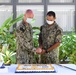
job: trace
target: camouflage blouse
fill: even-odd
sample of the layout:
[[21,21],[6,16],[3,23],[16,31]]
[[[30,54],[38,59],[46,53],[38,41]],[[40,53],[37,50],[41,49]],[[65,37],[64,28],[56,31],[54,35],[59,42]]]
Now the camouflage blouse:
[[42,44],[44,49],[47,49],[53,45],[57,42],[61,42],[62,36],[62,29],[56,24],[58,23],[55,23],[52,25],[51,26],[46,23],[45,25],[41,26],[40,31],[41,31],[39,36],[40,44]]
[[17,60],[16,58],[17,62],[17,63],[22,64],[26,64],[33,63],[33,59],[34,51],[33,53],[34,48],[33,39],[33,34],[32,27],[29,23],[27,26],[24,22],[19,23],[21,24],[16,28],[16,34],[17,38],[16,39],[17,43],[17,47],[16,54],[17,52],[16,56]]

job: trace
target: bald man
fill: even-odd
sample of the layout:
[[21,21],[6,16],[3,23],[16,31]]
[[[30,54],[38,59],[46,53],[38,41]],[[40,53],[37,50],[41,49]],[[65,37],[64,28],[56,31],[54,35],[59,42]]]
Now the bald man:
[[33,35],[32,26],[30,24],[32,21],[34,17],[34,15],[32,11],[33,10],[27,9],[29,10],[25,10],[27,11],[25,12],[23,20],[20,24],[16,29],[16,33],[17,39],[16,38],[17,42],[17,48],[16,52],[17,52],[16,56],[17,64],[32,64],[33,62],[34,52],[35,48],[34,50],[33,39]]

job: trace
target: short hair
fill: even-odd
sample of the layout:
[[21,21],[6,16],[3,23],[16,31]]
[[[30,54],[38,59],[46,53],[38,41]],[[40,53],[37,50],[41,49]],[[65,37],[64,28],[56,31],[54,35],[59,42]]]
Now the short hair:
[[56,16],[55,12],[51,11],[50,10],[47,14],[47,16],[54,16],[52,17],[56,18]]

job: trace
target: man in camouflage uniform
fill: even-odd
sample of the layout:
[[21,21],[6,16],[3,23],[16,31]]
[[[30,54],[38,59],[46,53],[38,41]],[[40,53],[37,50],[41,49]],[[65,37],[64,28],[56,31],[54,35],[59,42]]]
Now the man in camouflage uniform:
[[32,64],[33,63],[34,51],[33,39],[33,35],[32,26],[30,24],[34,16],[33,12],[31,12],[33,11],[29,9],[25,12],[24,17],[23,21],[20,23],[20,24],[16,29],[17,43],[17,49],[16,54],[17,52],[16,57],[16,59],[18,64]]
[[46,22],[42,27],[41,25],[40,32],[41,30],[39,37],[39,41],[40,47],[36,49],[36,53],[41,54],[41,62],[39,63],[43,64],[47,64],[54,63],[58,64],[59,62],[59,57],[58,59],[59,53],[58,45],[59,46],[60,45],[62,36],[62,30],[55,21],[55,17],[56,17],[54,12],[52,11],[50,11],[47,13]]

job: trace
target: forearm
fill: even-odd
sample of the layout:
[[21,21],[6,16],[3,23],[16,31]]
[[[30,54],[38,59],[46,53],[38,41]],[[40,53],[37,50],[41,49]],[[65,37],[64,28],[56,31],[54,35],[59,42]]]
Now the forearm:
[[42,50],[43,46],[42,45],[39,46]]
[[60,44],[60,42],[56,43],[51,47],[47,49],[47,52],[49,52],[54,49],[58,47]]
[[38,40],[39,44],[39,46],[42,46],[42,36],[41,38],[42,34],[40,32]]

